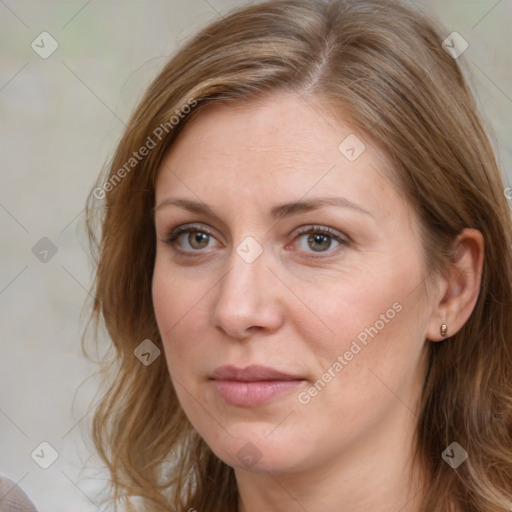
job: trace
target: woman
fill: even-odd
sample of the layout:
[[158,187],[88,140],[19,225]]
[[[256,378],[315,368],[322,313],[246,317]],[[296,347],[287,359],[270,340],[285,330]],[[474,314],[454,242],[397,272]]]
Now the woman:
[[396,1],[372,0],[297,1],[278,0],[245,7],[209,25],[176,54],[149,88],[128,125],[108,173],[91,194],[89,221],[92,237],[96,211],[102,230],[98,253],[94,316],[104,318],[114,349],[110,387],[96,412],[93,427],[94,440],[112,475],[113,497],[122,510],[205,511],[504,511],[512,508],[511,378],[512,296],[512,225],[502,179],[474,101],[454,55],[442,47],[443,35],[426,17]]

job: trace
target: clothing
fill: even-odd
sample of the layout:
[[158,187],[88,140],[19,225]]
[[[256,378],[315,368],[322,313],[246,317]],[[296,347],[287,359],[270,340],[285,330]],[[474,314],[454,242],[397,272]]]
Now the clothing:
[[33,504],[19,486],[9,479],[0,475],[0,512],[37,512],[37,511]]

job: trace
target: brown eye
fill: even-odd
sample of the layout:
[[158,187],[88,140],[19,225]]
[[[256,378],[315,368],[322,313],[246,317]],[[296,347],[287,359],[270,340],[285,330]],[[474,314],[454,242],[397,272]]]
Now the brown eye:
[[[303,229],[299,232],[298,238],[298,246],[300,251],[306,253],[306,257],[319,258],[325,253],[328,256],[338,251],[335,250],[341,246],[345,246],[349,245],[349,240],[336,231],[331,228],[322,226],[311,226]],[[312,256],[312,253],[318,253],[320,256]],[[333,246],[333,241],[335,245]]]
[[202,249],[208,246],[209,236],[207,233],[196,231],[192,231],[188,233],[187,240],[190,246],[196,249]]
[[308,245],[313,251],[317,252],[326,250],[330,248],[333,239],[329,236],[324,234],[309,234],[307,241]]
[[171,233],[166,240],[167,243],[177,246],[184,250],[181,252],[198,252],[208,247],[211,240],[214,239],[213,235],[203,228],[199,229],[198,226],[189,226],[180,226]]

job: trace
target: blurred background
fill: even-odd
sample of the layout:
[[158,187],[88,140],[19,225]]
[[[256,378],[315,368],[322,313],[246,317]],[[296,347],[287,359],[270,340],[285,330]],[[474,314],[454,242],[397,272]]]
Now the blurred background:
[[[95,368],[81,353],[80,340],[87,318],[87,300],[93,272],[84,225],[84,207],[87,193],[114,150],[125,123],[141,94],[178,46],[206,23],[244,2],[231,0],[58,0],[0,0],[0,145],[1,149],[0,192],[1,262],[0,269],[0,474],[6,475],[27,492],[40,512],[86,512],[106,509],[101,502],[106,475],[95,456],[87,431],[97,383],[91,376]],[[506,187],[512,184],[512,37],[511,32],[512,2],[507,0],[416,0],[416,5],[445,24],[447,37],[456,31],[468,45],[463,55],[477,98],[488,124],[505,175]]]

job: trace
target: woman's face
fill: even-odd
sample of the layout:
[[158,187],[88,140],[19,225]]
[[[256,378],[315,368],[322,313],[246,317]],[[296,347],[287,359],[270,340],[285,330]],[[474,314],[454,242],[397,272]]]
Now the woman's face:
[[425,292],[426,273],[415,214],[386,177],[384,156],[367,140],[357,138],[349,127],[327,115],[317,102],[292,94],[279,93],[242,105],[217,105],[202,114],[184,130],[160,167],[156,187],[156,213],[157,250],[153,281],[154,308],[171,377],[182,406],[193,426],[222,460],[240,470],[285,472],[302,470],[353,457],[363,457],[381,443],[404,443],[415,418],[413,411],[424,380],[427,326],[433,307]]

